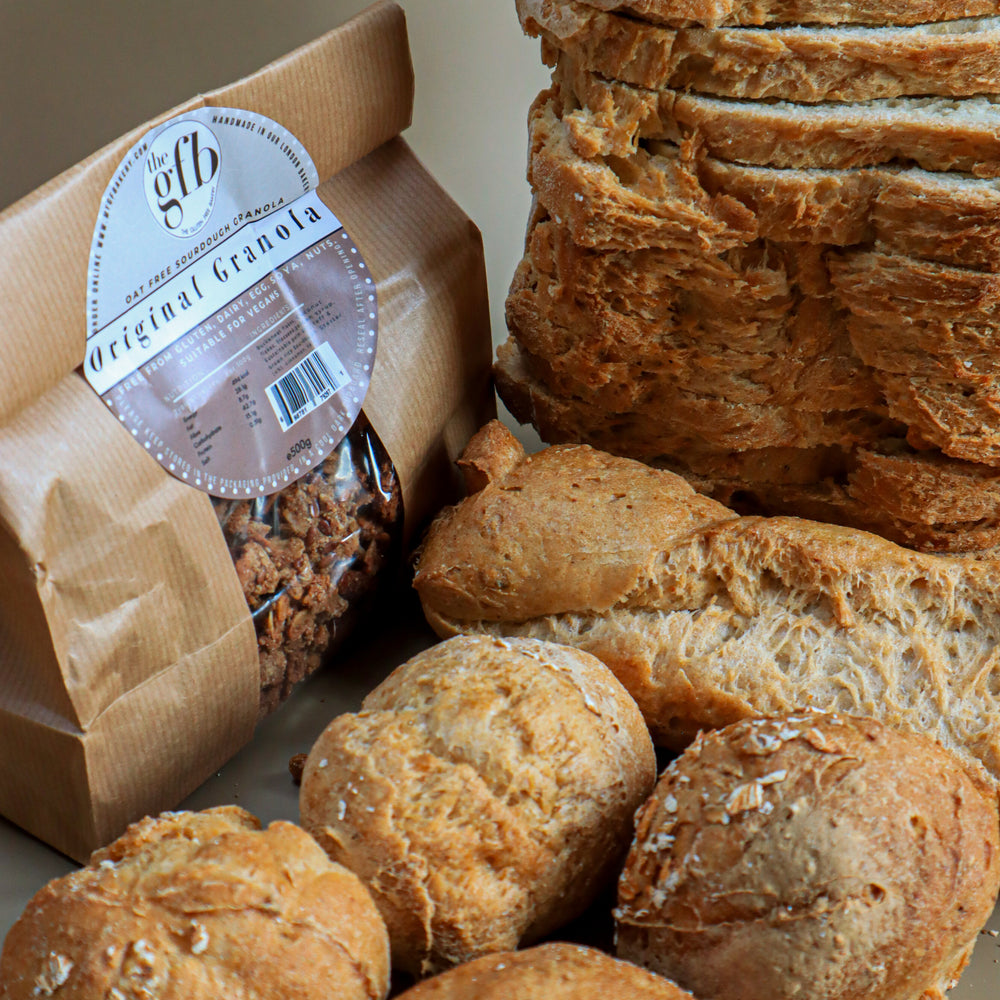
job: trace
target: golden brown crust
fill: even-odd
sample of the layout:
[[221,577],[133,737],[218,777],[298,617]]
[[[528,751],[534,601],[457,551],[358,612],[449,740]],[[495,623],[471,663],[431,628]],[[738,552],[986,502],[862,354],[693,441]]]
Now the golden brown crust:
[[400,996],[400,1000],[694,1000],[688,993],[667,980],[629,963],[617,960],[595,949],[564,943],[553,943],[515,952],[505,952],[480,958],[422,982]]
[[500,350],[494,372],[498,393],[512,414],[521,422],[533,424],[544,441],[555,443],[580,442],[656,465],[664,456],[681,456],[708,445],[718,452],[771,448],[811,448],[837,446],[844,449],[874,443],[900,426],[873,409],[819,410],[793,405],[735,402],[715,394],[692,392],[677,384],[662,388],[646,409],[616,409],[601,406],[593,391],[583,388],[574,394],[560,395],[535,377],[522,354],[514,348]]
[[112,997],[133,1000],[153,996],[167,1000],[229,997],[245,1000],[268,996],[307,1000],[331,995],[359,1000],[380,1000],[388,994],[388,941],[385,928],[365,888],[356,876],[330,861],[306,832],[290,823],[276,822],[263,831],[254,817],[235,806],[194,813],[168,813],[133,824],[120,839],[94,854],[85,868],[48,884],[34,897],[7,937],[0,963],[0,978],[9,1000],[56,995],[62,1000]]
[[[755,714],[791,711],[804,705],[874,716],[907,731],[931,732],[966,761],[981,762],[1000,779],[1000,690],[994,652],[1000,642],[1000,562],[921,555],[864,532],[792,518],[740,517],[696,494],[679,477],[580,446],[556,446],[529,456],[515,469],[445,513],[432,526],[423,545],[414,582],[429,621],[441,635],[459,632],[533,636],[586,649],[607,663],[638,702],[658,742],[682,748],[702,728],[713,728]],[[503,573],[503,591],[490,584]],[[566,586],[551,586],[563,573]]]
[[366,881],[389,927],[395,966],[422,975],[542,936],[581,913],[617,868],[631,835],[633,814],[655,781],[655,760],[648,732],[634,702],[599,661],[575,650],[534,642],[460,637],[423,652],[400,667],[366,698],[361,712],[335,718],[312,747],[303,775],[300,803],[302,821],[333,858],[349,866]]
[[778,1000],[798,996],[895,1000],[939,997],[958,977],[995,902],[1000,876],[997,798],[995,789],[928,738],[898,733],[874,720],[807,712],[800,715],[754,720],[704,735],[665,771],[655,792],[638,816],[636,837],[618,887],[617,954],[677,980],[697,995],[729,1000]]

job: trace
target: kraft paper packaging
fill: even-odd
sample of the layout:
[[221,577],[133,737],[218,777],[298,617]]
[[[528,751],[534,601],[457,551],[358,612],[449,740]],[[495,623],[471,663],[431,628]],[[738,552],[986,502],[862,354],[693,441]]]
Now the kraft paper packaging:
[[489,377],[491,350],[482,245],[477,229],[428,175],[399,136],[411,120],[413,81],[403,12],[393,3],[379,3],[344,25],[238,83],[192,100],[134,130],[0,214],[0,283],[0,731],[0,813],[77,860],[119,834],[135,818],[173,807],[250,739],[258,716],[259,668],[254,625],[209,495],[175,479],[142,449],[81,375],[87,336],[85,304],[89,252],[102,196],[124,155],[152,127],[192,108],[214,106],[246,109],[280,122],[304,145],[320,175],[319,197],[344,224],[376,280],[379,346],[363,411],[386,447],[401,485],[407,537],[442,504],[455,498],[453,461],[472,433],[494,412]]

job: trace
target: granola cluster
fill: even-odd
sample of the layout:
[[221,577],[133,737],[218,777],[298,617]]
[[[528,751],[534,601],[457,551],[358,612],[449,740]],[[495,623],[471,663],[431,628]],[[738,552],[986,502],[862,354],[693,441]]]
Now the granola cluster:
[[403,516],[399,483],[389,457],[363,415],[334,452],[318,468],[275,495],[250,501],[214,501],[256,629],[260,664],[260,718],[270,713],[287,697],[294,685],[319,667],[325,655],[349,630],[380,578],[380,570],[392,560]]

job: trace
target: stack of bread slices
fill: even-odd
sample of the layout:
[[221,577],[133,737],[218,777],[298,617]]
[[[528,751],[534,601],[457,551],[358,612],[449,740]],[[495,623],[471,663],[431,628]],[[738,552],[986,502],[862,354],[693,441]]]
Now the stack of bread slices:
[[541,39],[543,60],[553,67],[552,85],[531,106],[529,172],[534,198],[526,246],[506,303],[510,338],[499,348],[495,370],[500,396],[517,419],[534,425],[547,442],[579,441],[680,472],[699,490],[746,512],[785,513],[862,527],[926,551],[975,552],[1000,546],[1000,2],[982,0],[515,0],[524,31]]

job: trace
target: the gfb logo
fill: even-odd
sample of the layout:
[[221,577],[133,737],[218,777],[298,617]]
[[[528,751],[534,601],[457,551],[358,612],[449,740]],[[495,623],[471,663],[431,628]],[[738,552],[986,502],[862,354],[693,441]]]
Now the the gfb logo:
[[168,233],[183,238],[194,236],[207,222],[214,206],[219,177],[220,147],[217,138],[207,127],[195,121],[180,121],[169,126],[152,142],[144,169],[144,189],[147,203],[155,218]]

